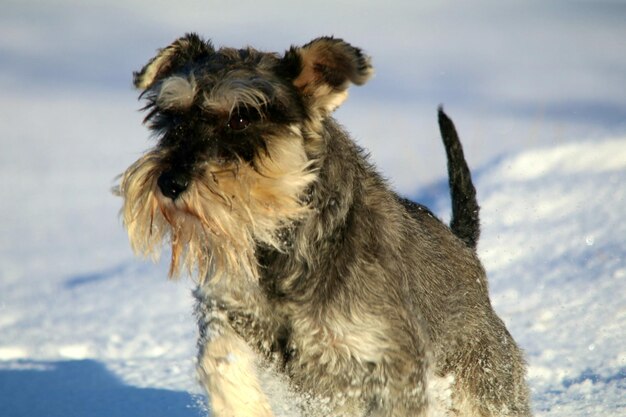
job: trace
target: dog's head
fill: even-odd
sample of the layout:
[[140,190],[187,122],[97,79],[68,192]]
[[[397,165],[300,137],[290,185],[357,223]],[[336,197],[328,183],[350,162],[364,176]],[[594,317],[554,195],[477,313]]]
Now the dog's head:
[[172,248],[170,276],[176,276],[183,267],[203,280],[208,275],[217,276],[237,274],[256,280],[255,248],[261,243],[282,250],[278,231],[306,215],[308,208],[303,198],[307,189],[316,179],[315,161],[324,153],[324,120],[345,100],[350,83],[363,84],[373,73],[367,56],[340,39],[319,38],[302,47],[293,47],[282,56],[250,49],[215,48],[195,34],[188,34],[162,50],[139,71],[134,74],[134,83],[146,100],[146,122],[156,138],[158,144],[122,173],[118,192],[124,199],[122,215],[134,251],[158,257],[164,240],[170,240]]

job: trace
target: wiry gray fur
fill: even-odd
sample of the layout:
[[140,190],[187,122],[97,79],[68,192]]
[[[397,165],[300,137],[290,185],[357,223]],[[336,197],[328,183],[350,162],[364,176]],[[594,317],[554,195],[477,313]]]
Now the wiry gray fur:
[[[523,355],[490,303],[486,275],[474,249],[479,230],[475,195],[465,196],[477,216],[463,219],[470,232],[458,237],[426,208],[402,198],[392,191],[346,132],[330,116],[350,82],[363,83],[372,71],[368,59],[356,48],[334,38],[321,38],[301,48],[293,48],[282,57],[253,50],[216,50],[193,34],[162,50],[134,79],[139,88],[157,88],[164,78],[175,77],[179,90],[192,91],[178,81],[193,76],[193,88],[204,92],[193,107],[190,101],[168,96],[168,103],[184,103],[178,114],[158,108],[158,91],[147,91],[154,98],[148,118],[161,137],[158,147],[165,156],[160,173],[176,191],[167,191],[159,181],[162,192],[175,201],[197,177],[197,167],[209,160],[235,159],[240,164],[257,164],[269,143],[266,135],[279,135],[287,124],[300,132],[315,178],[298,197],[307,213],[287,221],[275,230],[277,244],[258,241],[254,250],[257,281],[234,275],[218,282],[207,277],[195,292],[200,333],[199,369],[201,382],[219,399],[214,414],[243,416],[271,415],[265,406],[232,405],[246,401],[221,392],[220,366],[229,367],[228,355],[215,356],[215,344],[221,337],[243,342],[269,365],[288,375],[293,390],[305,395],[304,413],[323,416],[414,416],[437,415],[460,416],[530,416]],[[240,146],[219,142],[225,138],[211,123],[224,123],[239,106],[230,102],[224,104],[225,117],[209,112],[214,110],[201,104],[217,90],[223,95],[224,78],[237,87],[263,85],[254,97],[263,97],[262,103],[252,103],[260,115],[242,135]],[[437,394],[436,380],[449,381]],[[232,78],[233,70],[241,73],[235,83]],[[462,154],[457,163],[466,166]]]

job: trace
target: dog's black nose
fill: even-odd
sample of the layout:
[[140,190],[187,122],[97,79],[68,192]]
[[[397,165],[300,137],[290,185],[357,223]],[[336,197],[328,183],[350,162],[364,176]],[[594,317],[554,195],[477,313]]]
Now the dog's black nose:
[[189,183],[189,179],[186,175],[172,171],[166,171],[161,174],[158,179],[157,183],[163,195],[173,200],[174,200],[182,193],[188,188]]

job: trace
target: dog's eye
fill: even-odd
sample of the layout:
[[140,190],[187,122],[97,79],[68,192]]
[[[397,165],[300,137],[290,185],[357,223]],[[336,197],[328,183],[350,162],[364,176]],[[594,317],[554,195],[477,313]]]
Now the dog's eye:
[[227,125],[231,130],[236,131],[241,131],[247,128],[251,123],[249,118],[247,115],[237,112],[232,114],[229,120]]

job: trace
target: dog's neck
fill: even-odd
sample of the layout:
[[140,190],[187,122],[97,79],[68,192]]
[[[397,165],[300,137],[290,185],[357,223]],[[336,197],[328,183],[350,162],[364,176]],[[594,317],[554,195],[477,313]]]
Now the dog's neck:
[[344,246],[349,242],[351,234],[354,233],[356,211],[366,209],[368,189],[374,184],[384,181],[364,165],[364,152],[349,139],[346,132],[331,117],[323,123],[324,129],[320,137],[324,141],[323,152],[317,157],[316,167],[318,179],[309,186],[302,198],[303,203],[310,206],[311,210],[308,216],[293,223],[279,232],[280,239],[284,242],[283,250],[277,250],[260,244],[255,251],[259,268],[261,285],[270,297],[305,297],[313,291],[312,284],[324,286],[328,291],[333,287],[336,274],[326,274],[328,282],[322,283],[307,279],[310,274],[320,275],[320,270],[334,268],[326,260],[347,256]]

